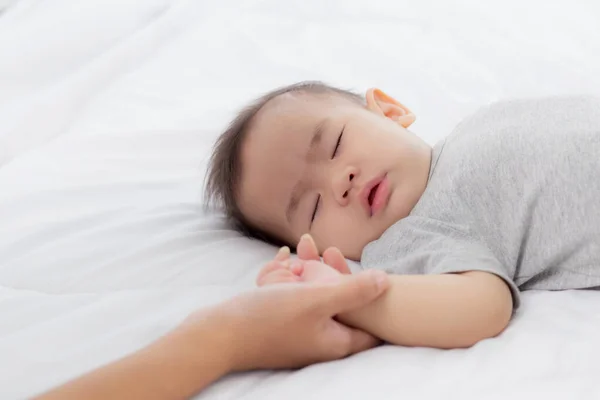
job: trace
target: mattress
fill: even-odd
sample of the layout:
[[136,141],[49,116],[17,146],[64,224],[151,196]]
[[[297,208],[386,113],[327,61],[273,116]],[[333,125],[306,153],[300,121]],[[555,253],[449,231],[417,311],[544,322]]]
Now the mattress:
[[[275,1],[111,0],[0,1],[0,148],[0,399],[26,398],[147,345],[180,322],[190,312],[251,288],[259,267],[276,253],[271,246],[242,237],[227,226],[218,211],[203,210],[202,185],[210,145],[237,108],[272,87],[310,78],[361,91],[376,85],[399,99],[418,115],[414,131],[433,144],[476,108],[500,99],[567,94],[600,94],[600,5],[584,0],[478,2],[473,0]],[[293,371],[261,371],[227,376],[199,395],[197,399],[397,399],[455,398],[460,399],[600,398],[597,361],[600,357],[600,293],[588,291],[525,292],[522,306],[504,334],[465,350],[442,350],[385,346],[342,360]]]

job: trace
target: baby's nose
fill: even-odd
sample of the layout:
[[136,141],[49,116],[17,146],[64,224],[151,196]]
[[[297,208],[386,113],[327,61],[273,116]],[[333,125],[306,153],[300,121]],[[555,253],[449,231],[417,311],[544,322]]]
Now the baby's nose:
[[343,205],[347,205],[350,200],[350,192],[354,186],[353,182],[356,176],[356,171],[351,168],[347,168],[338,178],[337,182],[334,186],[334,195],[339,204]]

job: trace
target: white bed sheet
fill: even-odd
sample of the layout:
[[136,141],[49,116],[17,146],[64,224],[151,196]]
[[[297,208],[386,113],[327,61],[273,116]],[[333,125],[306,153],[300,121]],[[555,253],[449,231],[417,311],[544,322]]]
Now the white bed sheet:
[[[201,190],[206,157],[217,133],[235,109],[254,96],[277,85],[305,79],[319,79],[361,91],[372,85],[382,87],[413,109],[420,118],[413,128],[431,143],[447,134],[457,122],[480,106],[501,98],[578,93],[600,94],[600,9],[593,1],[377,1],[281,1],[69,0],[18,0],[0,15],[0,398],[25,398],[134,350],[162,335],[192,310],[251,287],[259,265],[274,255],[274,249],[228,230],[218,215],[203,213]],[[600,294],[593,292],[525,293],[523,306],[505,333],[467,350],[445,351],[383,347],[354,357],[293,372],[259,372],[229,376],[197,398],[213,399],[446,398],[475,399],[600,397],[597,362],[600,355]]]

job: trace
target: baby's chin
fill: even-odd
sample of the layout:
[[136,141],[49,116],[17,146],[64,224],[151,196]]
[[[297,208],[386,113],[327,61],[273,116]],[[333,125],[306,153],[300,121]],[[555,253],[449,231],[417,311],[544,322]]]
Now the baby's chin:
[[374,241],[379,239],[388,228],[394,224],[392,222],[389,226],[385,226],[385,229],[376,230],[372,234],[365,238],[363,242],[354,249],[353,249],[348,252],[348,256],[345,255],[345,257],[354,261],[360,261],[362,253],[367,245]]
[[[348,236],[346,239],[352,238],[355,241],[338,240],[334,240],[326,241],[315,239],[317,242],[317,246],[322,254],[328,247],[336,247],[341,251],[345,258],[353,261],[360,262],[363,250],[370,243],[380,238],[387,228],[383,229],[372,229],[374,227],[369,227],[365,226],[364,229],[356,234]],[[372,232],[367,232],[367,228],[371,228]]]
[[[357,256],[348,256],[344,257],[352,261],[359,262],[360,262],[361,258],[360,254]],[[362,254],[362,249],[361,252]]]

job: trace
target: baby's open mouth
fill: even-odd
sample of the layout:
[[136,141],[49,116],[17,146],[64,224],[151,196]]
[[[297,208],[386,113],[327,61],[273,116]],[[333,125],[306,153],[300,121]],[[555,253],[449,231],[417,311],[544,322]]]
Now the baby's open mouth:
[[368,199],[369,206],[372,206],[373,202],[374,199],[380,184],[376,184],[371,190],[369,194]]
[[365,183],[360,192],[360,200],[365,209],[368,216],[371,217],[382,209],[386,205],[389,194],[389,182],[387,179],[387,173],[382,176],[376,177]]

